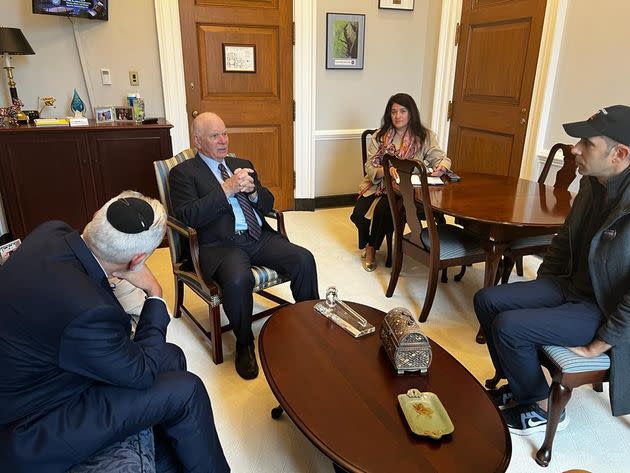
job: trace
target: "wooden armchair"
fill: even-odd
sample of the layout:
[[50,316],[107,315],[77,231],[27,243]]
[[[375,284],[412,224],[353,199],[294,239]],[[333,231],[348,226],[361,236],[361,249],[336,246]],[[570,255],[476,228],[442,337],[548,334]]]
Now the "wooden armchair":
[[[502,274],[497,276],[501,278],[501,283],[507,283],[511,272],[515,264],[519,276],[523,276],[523,256],[534,254],[544,253],[551,242],[554,234],[529,237],[514,240],[505,254]],[[555,189],[564,190],[566,191],[575,178],[577,166],[575,162],[575,158],[571,152],[572,145],[559,143],[553,146],[550,151],[537,183],[544,184],[547,178],[555,156],[558,151],[562,149],[563,157],[563,166],[557,171],[554,187]]]
[[[610,358],[606,353],[593,358],[588,358],[577,355],[564,347],[556,346],[543,346],[539,351],[540,363],[548,369],[552,379],[548,401],[548,422],[546,426],[544,442],[536,454],[535,459],[538,464],[545,467],[549,465],[551,459],[553,443],[561,415],[572,395],[572,389],[587,384],[592,384],[595,391],[603,392],[602,383],[609,381]],[[495,389],[500,379],[496,376],[486,381],[486,388]]]
[[[436,223],[428,189],[426,168],[423,163],[413,160],[402,160],[386,155],[384,159],[384,172],[389,203],[394,220],[394,258],[392,271],[386,297],[391,297],[395,289],[402,265],[403,256],[406,254],[429,267],[429,279],[425,298],[419,321],[424,322],[428,317],[434,298],[437,286],[439,271],[454,266],[464,266],[485,261],[485,254],[477,238],[469,234],[463,229],[454,225]],[[426,227],[418,217],[416,203],[416,189],[410,180],[415,167],[419,170],[421,200],[426,220]],[[398,203],[390,172],[390,166],[396,167],[400,179],[399,190],[403,203],[402,209]],[[410,233],[404,234],[405,220],[411,229]]]
[[[210,341],[214,364],[223,363],[222,333],[231,330],[230,324],[222,326],[220,317],[221,289],[215,281],[203,279],[199,258],[199,247],[196,230],[177,220],[174,216],[169,191],[168,174],[173,167],[182,162],[195,156],[195,150],[188,149],[171,158],[153,162],[161,201],[168,213],[167,232],[175,286],[174,317],[180,318],[182,310],[189,318]],[[254,266],[252,270],[255,280],[254,292],[280,305],[253,315],[254,320],[268,316],[280,306],[288,304],[289,302],[264,290],[287,281],[288,277],[279,274],[271,268]],[[184,286],[188,287],[209,305],[209,329],[205,328],[184,305]],[[282,213],[274,210],[267,217],[276,219],[278,232],[286,236],[286,232]]]
[[[367,148],[368,142],[373,134],[378,130],[374,129],[367,129],[361,134],[362,156],[362,171],[365,172],[365,165],[367,161]],[[387,268],[392,266],[392,243],[393,231],[386,234],[387,255],[385,264]]]

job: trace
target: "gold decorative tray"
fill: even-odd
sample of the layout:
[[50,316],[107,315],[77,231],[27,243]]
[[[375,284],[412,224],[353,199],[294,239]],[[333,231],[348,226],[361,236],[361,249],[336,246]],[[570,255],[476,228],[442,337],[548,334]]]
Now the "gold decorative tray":
[[398,395],[398,400],[409,426],[414,434],[438,439],[445,435],[450,434],[454,431],[454,426],[437,395],[431,392],[421,392],[416,389],[410,389],[407,393]]

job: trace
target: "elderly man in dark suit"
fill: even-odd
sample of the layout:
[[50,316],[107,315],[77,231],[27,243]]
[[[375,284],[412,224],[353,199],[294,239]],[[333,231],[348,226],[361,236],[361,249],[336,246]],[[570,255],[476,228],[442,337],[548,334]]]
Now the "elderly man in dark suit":
[[243,379],[253,379],[259,374],[254,349],[254,338],[251,327],[254,279],[251,270],[251,265],[263,265],[290,276],[292,294],[296,301],[319,299],[314,256],[307,250],[291,243],[267,224],[263,215],[273,209],[274,196],[261,184],[251,162],[228,154],[228,134],[224,123],[218,115],[211,113],[202,113],[193,121],[192,140],[198,151],[197,156],[174,167],[169,174],[170,195],[176,217],[197,230],[199,239],[201,267],[205,277],[215,279],[222,286],[223,308],[233,328],[236,339],[235,368]]
[[[143,263],[162,240],[165,230],[165,213],[160,203],[135,192],[128,191],[106,203],[94,216],[81,235],[61,221],[46,222],[35,229],[0,269],[0,465],[3,472],[62,472],[106,446],[145,429],[155,427],[157,471],[216,472],[229,471],[214,425],[212,412],[206,389],[198,377],[186,371],[186,361],[179,347],[165,342],[166,328],[170,320],[159,283]],[[107,279],[110,275],[126,280],[147,294],[134,339],[130,339],[130,320],[114,295]]]

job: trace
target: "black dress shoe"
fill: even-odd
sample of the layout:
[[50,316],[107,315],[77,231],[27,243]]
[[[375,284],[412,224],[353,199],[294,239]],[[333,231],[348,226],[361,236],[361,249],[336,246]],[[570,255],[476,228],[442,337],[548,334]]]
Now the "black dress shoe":
[[242,378],[247,380],[257,378],[259,370],[256,359],[254,349],[254,343],[244,347],[239,347],[237,344],[236,350],[235,367],[237,372]]

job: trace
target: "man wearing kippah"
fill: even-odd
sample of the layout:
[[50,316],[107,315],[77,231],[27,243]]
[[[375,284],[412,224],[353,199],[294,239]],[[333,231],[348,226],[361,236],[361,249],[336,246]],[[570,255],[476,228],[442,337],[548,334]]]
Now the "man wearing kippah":
[[[563,226],[553,240],[538,271],[538,280],[497,286],[479,291],[474,298],[475,311],[486,337],[489,352],[498,376],[508,380],[508,384],[491,393],[500,408],[511,432],[522,436],[546,429],[549,388],[539,363],[537,350],[544,345],[564,346],[582,357],[595,357],[607,351],[611,359],[610,394],[612,412],[616,417],[630,412],[630,107],[621,104],[600,109],[586,121],[563,124],[566,134],[580,139],[572,148],[579,173],[583,176],[571,210]],[[569,418],[562,412],[558,430],[566,427]]]
[[215,113],[202,113],[195,118],[192,127],[192,141],[198,152],[196,156],[175,166],[169,174],[169,188],[175,216],[187,225],[196,229],[199,241],[201,269],[205,278],[216,280],[221,287],[223,307],[236,339],[235,369],[244,380],[256,378],[259,371],[255,355],[252,322],[254,277],[251,270],[251,266],[265,266],[290,277],[292,294],[296,301],[319,299],[316,267],[312,252],[288,241],[286,237],[273,230],[263,216],[273,209],[274,196],[259,180],[251,162],[228,154],[228,135],[224,121]]
[[[215,428],[209,399],[202,380],[186,370],[186,360],[180,348],[165,341],[166,329],[170,320],[159,283],[143,262],[161,242],[165,232],[166,214],[160,203],[136,192],[126,191],[108,202],[97,212],[81,234],[60,221],[46,222],[35,229],[0,269],[0,455],[0,470],[14,472],[63,472],[105,447],[146,429],[154,429],[157,471],[216,472],[229,471]],[[145,291],[146,297],[134,339],[130,339],[130,320],[112,291],[107,277],[120,278]]]

